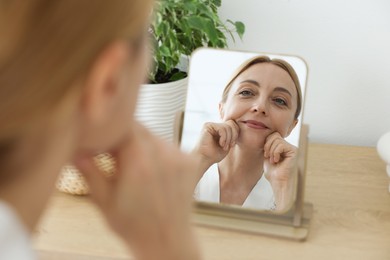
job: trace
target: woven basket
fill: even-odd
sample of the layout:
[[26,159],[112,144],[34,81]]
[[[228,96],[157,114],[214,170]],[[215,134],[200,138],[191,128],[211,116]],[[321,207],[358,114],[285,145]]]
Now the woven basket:
[[[72,165],[65,165],[62,169],[60,176],[56,184],[57,189],[63,192],[75,195],[87,195],[89,192],[89,188],[85,180],[85,179],[76,167]],[[94,159],[96,164],[99,169],[103,171],[106,176],[112,176],[115,172],[115,162],[112,156],[107,153],[97,155]]]

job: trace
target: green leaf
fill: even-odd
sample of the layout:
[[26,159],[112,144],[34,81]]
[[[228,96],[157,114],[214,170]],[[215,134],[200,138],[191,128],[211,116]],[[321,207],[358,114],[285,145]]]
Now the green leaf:
[[155,17],[155,23],[158,24],[162,22],[163,18],[162,19],[162,14],[161,13],[157,13]]
[[212,44],[213,47],[217,46],[218,38],[218,33],[213,22],[209,20],[206,20],[205,23],[204,31],[205,31]]
[[212,0],[213,4],[217,6],[215,7],[220,7],[221,5],[221,0]]
[[184,72],[180,71],[174,74],[170,77],[170,81],[176,81],[184,78],[188,75]]
[[245,27],[244,23],[243,23],[239,21],[235,22],[235,24],[236,30],[240,38],[242,39],[243,36],[245,32]]
[[163,56],[170,56],[171,54],[170,49],[168,47],[164,46],[161,46],[158,48],[160,52]]
[[204,17],[207,17],[211,19],[216,21],[219,20],[217,13],[214,12],[210,6],[206,5],[201,5],[197,7],[200,15]]
[[158,35],[162,35],[166,34],[166,33],[168,30],[168,25],[164,22],[160,22],[162,23],[159,23],[155,29],[156,31],[154,32]]
[[185,2],[184,5],[185,9],[189,10],[190,12],[195,13],[197,9],[196,6],[196,4],[192,2]]
[[182,29],[182,32],[178,33],[178,37],[183,40],[190,39],[192,38],[192,31],[190,26],[187,20],[183,20],[180,24],[180,28]]
[[191,29],[203,30],[204,28],[204,23],[202,18],[194,16],[190,17],[189,17],[186,19],[188,23],[189,27],[193,28]]

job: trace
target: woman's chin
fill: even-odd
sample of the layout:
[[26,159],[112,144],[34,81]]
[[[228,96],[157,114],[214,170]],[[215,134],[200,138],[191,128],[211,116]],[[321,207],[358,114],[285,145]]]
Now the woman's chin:
[[254,150],[258,151],[259,150],[263,150],[265,143],[265,138],[257,138],[249,137],[249,136],[246,138],[241,138],[240,143],[241,147],[242,147],[246,149]]

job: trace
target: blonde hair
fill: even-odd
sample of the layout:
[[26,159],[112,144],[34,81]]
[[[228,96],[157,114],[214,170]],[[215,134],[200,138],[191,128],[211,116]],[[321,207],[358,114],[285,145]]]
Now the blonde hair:
[[73,92],[81,93],[82,89],[73,89],[76,81],[81,80],[85,77],[93,61],[106,45],[115,40],[127,40],[134,45],[147,30],[147,20],[151,10],[152,0],[15,0],[9,0],[0,2],[0,154],[0,163],[4,160],[4,156],[10,151],[12,147],[25,133],[30,125],[34,125],[43,117],[49,117],[54,108]]
[[272,59],[267,56],[256,56],[246,61],[234,72],[232,77],[229,82],[224,89],[221,102],[224,103],[226,102],[228,95],[233,83],[238,76],[252,66],[259,63],[268,63],[273,64],[281,68],[287,72],[293,81],[297,91],[297,108],[294,116],[296,120],[301,112],[302,104],[302,95],[301,88],[298,77],[293,67],[289,63],[284,60],[280,59]]

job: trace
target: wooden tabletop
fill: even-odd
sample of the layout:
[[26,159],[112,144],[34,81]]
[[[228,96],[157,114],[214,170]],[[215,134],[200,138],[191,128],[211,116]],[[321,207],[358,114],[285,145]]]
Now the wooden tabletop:
[[[390,259],[390,194],[388,190],[389,181],[385,171],[385,164],[379,158],[374,148],[364,147],[317,144],[309,144],[305,200],[314,204],[314,210],[309,237],[304,243],[295,241],[201,227],[195,227],[205,259],[332,259]],[[131,259],[131,254],[121,242],[106,226],[101,216],[87,198],[58,193],[54,195],[33,241],[40,259],[81,259]]]

